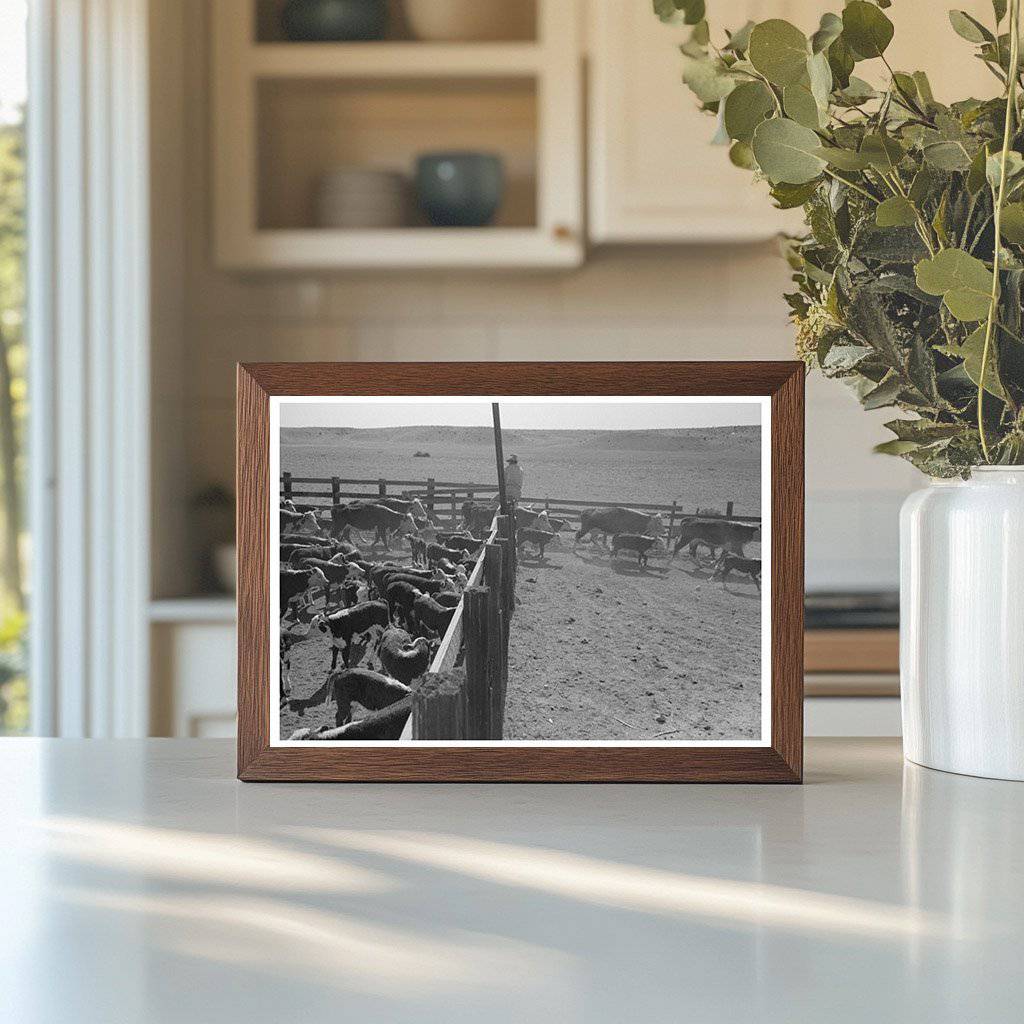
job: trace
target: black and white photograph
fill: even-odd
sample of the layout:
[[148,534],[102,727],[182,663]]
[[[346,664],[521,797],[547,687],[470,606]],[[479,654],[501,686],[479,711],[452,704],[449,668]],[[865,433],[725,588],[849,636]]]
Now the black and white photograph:
[[275,398],[271,412],[272,476],[279,484],[272,526],[279,576],[271,585],[278,660],[270,679],[279,711],[275,743],[440,741],[569,744],[589,743],[762,744],[770,734],[766,661],[770,574],[762,571],[762,516],[768,517],[767,407],[764,399],[377,398]]

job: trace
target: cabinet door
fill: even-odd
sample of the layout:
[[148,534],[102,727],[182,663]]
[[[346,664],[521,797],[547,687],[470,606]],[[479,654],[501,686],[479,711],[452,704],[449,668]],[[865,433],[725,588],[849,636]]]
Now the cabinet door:
[[[589,166],[590,236],[594,242],[696,242],[759,239],[800,226],[799,211],[783,213],[771,206],[765,183],[754,183],[750,173],[731,165],[725,147],[709,145],[717,127],[713,118],[699,111],[695,100],[681,80],[679,45],[689,35],[688,27],[662,24],[653,13],[650,0],[591,0],[589,15]],[[816,27],[822,4],[801,0],[737,0],[712,8],[713,32],[720,33],[723,27],[738,28],[748,19],[787,18],[808,31]]]

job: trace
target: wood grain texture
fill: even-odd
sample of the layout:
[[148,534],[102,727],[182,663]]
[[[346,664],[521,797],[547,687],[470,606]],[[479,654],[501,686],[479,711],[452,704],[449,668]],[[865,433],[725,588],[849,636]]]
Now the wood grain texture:
[[805,671],[829,673],[885,673],[896,674],[899,670],[899,629],[881,629],[824,629],[808,630],[805,639]]
[[[301,363],[241,364],[238,370],[238,488],[239,602],[238,621],[239,710],[238,777],[246,781],[712,782],[799,782],[802,777],[804,368],[800,362],[768,362],[498,363]],[[276,708],[269,692],[269,395],[651,395],[772,396],[772,734],[770,747],[426,747],[413,743],[399,747],[269,747],[269,721]]]

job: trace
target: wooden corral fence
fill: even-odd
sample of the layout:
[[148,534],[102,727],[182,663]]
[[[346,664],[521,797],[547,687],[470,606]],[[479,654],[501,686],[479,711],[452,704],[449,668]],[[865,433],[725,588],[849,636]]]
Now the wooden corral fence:
[[[452,525],[459,523],[461,505],[468,500],[491,500],[497,493],[497,485],[427,480],[408,480],[325,478],[298,478],[284,472],[281,481],[281,497],[312,509],[326,509],[347,499],[399,496],[419,497],[427,509],[441,515],[446,511]],[[735,503],[729,500],[723,512],[687,510],[676,501],[669,504],[603,501],[598,499],[581,500],[523,497],[520,504],[546,508],[551,514],[565,518],[578,525],[582,509],[597,507],[628,508],[651,513],[660,513],[666,518],[669,538],[674,536],[676,525],[682,519],[698,515],[709,518],[718,517],[745,522],[760,522],[761,517],[734,513]]]
[[427,673],[421,679],[413,692],[412,713],[401,738],[407,740],[501,740],[503,735],[508,675],[508,650],[509,630],[515,599],[516,553],[510,518],[498,515],[492,521],[492,527],[467,583],[466,589]]

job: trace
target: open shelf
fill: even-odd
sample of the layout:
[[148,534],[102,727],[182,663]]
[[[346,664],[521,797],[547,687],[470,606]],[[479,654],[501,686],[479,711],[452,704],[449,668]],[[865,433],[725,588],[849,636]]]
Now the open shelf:
[[[417,42],[396,22],[397,38],[364,43],[309,43],[280,41],[278,0],[219,0],[213,9],[214,242],[217,265],[232,269],[324,269],[354,267],[571,267],[583,259],[581,54],[575,0],[537,0],[531,7],[530,38],[498,42],[451,43]],[[433,228],[411,202],[406,226],[384,228],[338,228],[318,225],[315,197],[325,174],[350,167],[402,172],[411,189],[416,158],[423,153],[455,150],[498,153],[506,177],[502,202],[491,225],[475,228]]]

